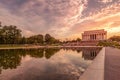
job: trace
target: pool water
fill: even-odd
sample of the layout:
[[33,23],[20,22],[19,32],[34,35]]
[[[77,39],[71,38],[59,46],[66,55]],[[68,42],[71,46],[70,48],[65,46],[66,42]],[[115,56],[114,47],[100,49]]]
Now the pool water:
[[83,74],[86,69],[91,63],[97,55],[101,49],[102,48],[96,48],[89,47],[85,48],[51,48],[33,49],[27,49],[9,50],[0,50],[0,80],[79,80],[80,76]]

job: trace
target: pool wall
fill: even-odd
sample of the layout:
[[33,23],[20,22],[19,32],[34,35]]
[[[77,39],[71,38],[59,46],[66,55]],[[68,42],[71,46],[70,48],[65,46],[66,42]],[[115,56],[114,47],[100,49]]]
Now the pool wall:
[[102,49],[96,57],[92,63],[88,68],[83,74],[80,78],[79,80],[104,80],[104,69],[105,55],[105,48],[102,48]]

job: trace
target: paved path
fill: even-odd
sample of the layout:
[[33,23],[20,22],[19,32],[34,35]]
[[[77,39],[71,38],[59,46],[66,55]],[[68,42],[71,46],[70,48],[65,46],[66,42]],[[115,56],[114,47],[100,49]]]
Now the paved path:
[[80,78],[79,80],[120,80],[120,49],[112,48],[108,47],[106,47],[102,49],[93,62],[83,74]]
[[120,80],[120,49],[110,48],[106,48],[105,51],[105,67],[104,76],[105,80]]
[[100,46],[38,46],[34,45],[36,46],[32,45],[27,45],[29,46],[17,46],[19,47],[14,46],[2,47],[0,47],[0,50],[11,49],[31,49],[44,48],[85,48],[90,47],[95,48],[93,47],[97,48],[95,47],[99,48],[103,48]]
[[105,52],[105,48],[103,48],[99,53],[92,63],[83,74],[80,78],[79,80],[104,80],[104,66]]

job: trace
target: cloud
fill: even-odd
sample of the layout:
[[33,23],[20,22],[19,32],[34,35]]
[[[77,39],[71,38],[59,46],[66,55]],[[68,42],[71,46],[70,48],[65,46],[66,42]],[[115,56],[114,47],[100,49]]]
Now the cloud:
[[[103,8],[100,10],[96,12],[97,11],[93,12],[90,12],[90,15],[83,18],[79,20],[76,23],[71,29],[72,32],[73,30],[72,34],[73,32],[74,36],[79,37],[82,32],[88,30],[89,30],[104,29],[108,31],[108,37],[112,36],[115,32],[116,34],[116,31],[117,27],[119,29],[120,27],[120,11],[119,13],[120,6],[119,8],[120,4],[114,3],[116,4],[113,4]],[[118,30],[117,31],[118,32],[120,32],[120,30]]]
[[[27,32],[30,31],[33,33],[44,33],[42,34],[48,33],[52,33],[50,32],[54,31],[54,34],[52,35],[58,34],[59,31],[61,35],[62,35],[66,34],[69,29],[77,20],[77,18],[82,16],[82,13],[85,8],[86,3],[87,5],[87,0],[56,0],[27,0],[23,1],[17,0],[16,1],[14,0],[9,2],[5,0],[1,0],[2,3],[5,4],[4,6],[0,4],[2,9],[6,10],[8,12],[2,11],[4,15],[4,13],[9,17],[5,19],[7,20],[11,19],[15,18],[14,21],[10,20],[10,22],[8,20],[7,22],[12,23],[16,25],[22,25],[24,26],[23,29],[27,29]],[[21,21],[18,19],[22,18]],[[17,4],[20,2],[20,3],[18,6]],[[11,7],[10,5],[15,5]],[[24,34],[27,35],[29,34]],[[5,22],[5,20],[3,21]],[[66,33],[65,31],[66,29]]]
[[112,0],[98,0],[98,2],[104,3],[108,3],[114,1]]
[[[112,28],[119,27],[120,5],[118,0],[98,0],[100,1],[92,0],[93,1],[89,0],[9,0],[11,1],[4,0],[0,0],[0,21],[2,21],[4,25],[5,24],[12,24],[18,26],[18,28],[22,29],[23,33],[23,35],[28,36],[36,34],[44,34],[49,33],[54,36],[61,39],[69,37],[70,38],[76,37],[80,37],[81,32],[82,32],[85,30],[98,29],[103,28],[107,30]],[[105,3],[107,4],[102,4]]]
[[24,17],[20,17],[12,14],[12,13],[9,12],[9,10],[5,9],[0,6],[0,13],[1,11],[0,16],[0,20],[2,23],[2,25],[15,25],[19,27],[17,28],[21,28],[19,29],[23,30],[23,35],[30,35],[26,33],[28,33],[28,30],[30,34],[30,31],[32,35],[34,33],[32,32],[28,29],[28,26],[30,26],[30,24],[27,24],[25,21]]

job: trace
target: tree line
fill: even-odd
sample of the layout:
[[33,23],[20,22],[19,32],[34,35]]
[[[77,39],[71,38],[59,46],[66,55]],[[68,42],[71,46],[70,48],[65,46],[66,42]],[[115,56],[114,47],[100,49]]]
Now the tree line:
[[48,44],[54,44],[59,43],[61,42],[57,39],[56,39],[49,34],[47,34],[44,36],[41,34],[35,35],[28,37],[22,36],[22,31],[21,30],[16,27],[18,26],[10,25],[8,26],[4,25],[6,26],[1,25],[1,22],[0,25],[0,44],[41,44],[39,45]]
[[96,45],[101,46],[106,46],[113,47],[120,48],[120,36],[114,36],[110,37],[108,40],[102,41],[98,41],[100,42]]

